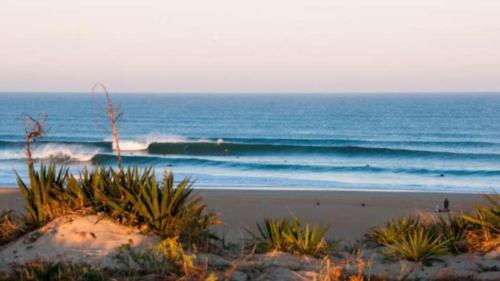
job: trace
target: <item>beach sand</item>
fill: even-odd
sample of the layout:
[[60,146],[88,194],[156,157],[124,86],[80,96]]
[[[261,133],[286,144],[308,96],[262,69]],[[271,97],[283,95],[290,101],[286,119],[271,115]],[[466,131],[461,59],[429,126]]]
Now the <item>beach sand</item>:
[[[296,191],[242,190],[216,190],[198,189],[197,193],[204,197],[209,209],[220,213],[220,219],[225,223],[217,228],[218,233],[223,234],[226,240],[235,242],[248,236],[245,228],[255,228],[255,224],[267,217],[278,218],[288,216],[297,216],[305,222],[317,223],[330,226],[329,234],[331,238],[353,241],[362,237],[370,227],[380,224],[389,219],[418,212],[433,212],[436,204],[442,204],[444,198],[449,198],[451,211],[469,211],[476,203],[483,202],[482,196],[477,194],[421,193],[395,192],[322,191]],[[13,209],[19,211],[23,210],[21,195],[17,189],[2,188],[0,192],[0,209]]]

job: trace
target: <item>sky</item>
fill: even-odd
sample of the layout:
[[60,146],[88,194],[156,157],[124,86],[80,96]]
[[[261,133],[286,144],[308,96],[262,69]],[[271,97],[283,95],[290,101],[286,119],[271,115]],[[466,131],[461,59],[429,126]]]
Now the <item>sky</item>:
[[168,0],[2,0],[0,6],[0,91],[76,91],[81,92],[90,91],[94,83],[103,82],[111,91],[126,92],[415,92],[478,91],[500,91],[500,0],[251,0],[172,1]]

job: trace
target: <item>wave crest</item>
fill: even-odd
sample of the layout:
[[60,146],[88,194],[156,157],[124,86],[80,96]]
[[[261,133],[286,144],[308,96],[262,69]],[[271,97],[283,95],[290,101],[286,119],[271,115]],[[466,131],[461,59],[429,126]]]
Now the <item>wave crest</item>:
[[[160,144],[171,144],[194,143],[214,143],[214,141],[206,139],[193,140],[177,135],[150,134],[134,139],[120,139],[120,149],[123,151],[147,151],[151,144],[157,143]],[[113,141],[113,150],[116,150],[116,144],[110,137],[106,141]],[[219,144],[223,142],[223,139],[219,139],[215,142]]]
[[[32,153],[33,158],[39,160],[69,161],[85,162],[92,160],[92,158],[100,152],[100,150],[96,148],[91,148],[80,145],[72,145],[50,144],[43,144],[34,146]],[[8,150],[0,151],[0,160],[14,160],[25,159],[25,154],[22,148],[14,150]]]

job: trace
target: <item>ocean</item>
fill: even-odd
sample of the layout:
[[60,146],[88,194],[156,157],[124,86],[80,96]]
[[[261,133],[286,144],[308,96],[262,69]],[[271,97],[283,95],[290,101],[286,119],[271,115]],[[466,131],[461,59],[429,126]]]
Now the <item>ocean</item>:
[[[197,188],[259,189],[303,189],[444,192],[489,192],[500,187],[500,95],[488,94],[261,94],[139,94],[112,94],[113,101],[124,113],[119,125],[124,164],[128,165],[154,168],[160,177],[165,169],[173,171],[177,178],[192,177]],[[26,177],[23,149],[23,122],[21,116],[24,112],[36,116],[40,113],[46,114],[47,135],[34,145],[34,157],[45,162],[53,161],[66,166],[76,173],[85,166],[104,165],[116,165],[104,96],[87,93],[0,93],[0,186],[16,187],[14,170]]]

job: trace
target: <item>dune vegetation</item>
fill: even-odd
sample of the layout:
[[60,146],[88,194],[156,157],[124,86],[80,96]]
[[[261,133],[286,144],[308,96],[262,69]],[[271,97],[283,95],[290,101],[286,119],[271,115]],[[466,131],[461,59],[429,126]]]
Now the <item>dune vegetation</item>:
[[[70,215],[85,216],[93,215],[109,219],[116,223],[138,229],[143,233],[157,237],[159,242],[148,249],[136,250],[129,242],[116,249],[115,260],[120,269],[97,268],[87,264],[77,264],[70,262],[37,260],[11,266],[10,270],[0,274],[0,280],[145,280],[147,275],[150,280],[247,280],[263,274],[270,274],[269,270],[277,267],[282,280],[391,280],[391,278],[371,277],[373,264],[363,254],[364,250],[374,249],[388,260],[407,261],[419,267],[431,265],[442,257],[472,253],[482,254],[500,248],[500,194],[484,195],[488,204],[478,205],[471,214],[451,213],[445,216],[419,214],[392,220],[370,230],[366,235],[366,240],[341,253],[337,241],[328,241],[329,227],[302,222],[297,217],[289,218],[269,219],[257,224],[256,231],[249,230],[250,238],[237,256],[227,253],[224,244],[216,245],[215,241],[221,240],[212,231],[211,227],[221,223],[216,213],[208,211],[203,199],[194,193],[192,180],[187,178],[175,183],[173,174],[167,170],[160,179],[151,168],[123,167],[118,144],[118,168],[100,166],[89,169],[85,168],[77,175],[70,173],[66,167],[40,162],[37,168],[31,156],[31,143],[44,134],[43,123],[30,117],[31,126],[26,130],[26,153],[28,172],[28,182],[17,174],[17,180],[24,202],[25,212],[20,215],[6,209],[0,213],[0,246],[13,242],[59,218]],[[107,92],[108,114],[112,125],[115,142],[120,143],[116,122],[121,114],[116,113]],[[398,280],[409,280],[407,273],[399,275]],[[207,260],[204,264],[198,261],[203,257]],[[495,270],[492,266],[487,272]]]
[[[167,171],[160,181],[151,169],[126,168],[122,173],[110,167],[97,167],[91,170],[84,169],[78,176],[70,174],[66,168],[40,163],[38,170],[32,165],[29,172],[29,182],[25,182],[18,176],[19,187],[23,196],[26,211],[24,216],[20,216],[11,211],[4,211],[0,216],[0,243],[5,244],[17,239],[25,233],[39,228],[59,217],[69,215],[99,215],[159,237],[160,242],[149,250],[137,251],[127,244],[117,249],[116,260],[123,270],[113,271],[82,264],[40,261],[12,267],[11,271],[0,276],[0,280],[105,280],[152,274],[163,276],[161,280],[215,280],[224,279],[226,273],[200,266],[196,262],[197,251],[211,248],[205,246],[218,239],[209,229],[220,222],[215,213],[207,211],[202,199],[193,193],[192,182],[188,177],[175,184],[173,174]],[[474,212],[467,214],[451,213],[445,216],[419,214],[392,220],[370,230],[366,235],[366,245],[375,245],[380,253],[390,260],[405,260],[428,266],[446,256],[475,252],[487,252],[499,247],[500,243],[498,194],[484,196],[488,204],[476,206]],[[367,262],[359,256],[353,265],[358,271],[346,271],[344,267],[332,266],[330,259],[339,251],[335,249],[337,242],[328,241],[326,237],[329,228],[302,222],[295,218],[269,219],[257,224],[256,231],[251,232],[247,245],[258,253],[269,253],[284,252],[300,256],[308,256],[324,259],[317,271],[316,280],[365,280]]]

